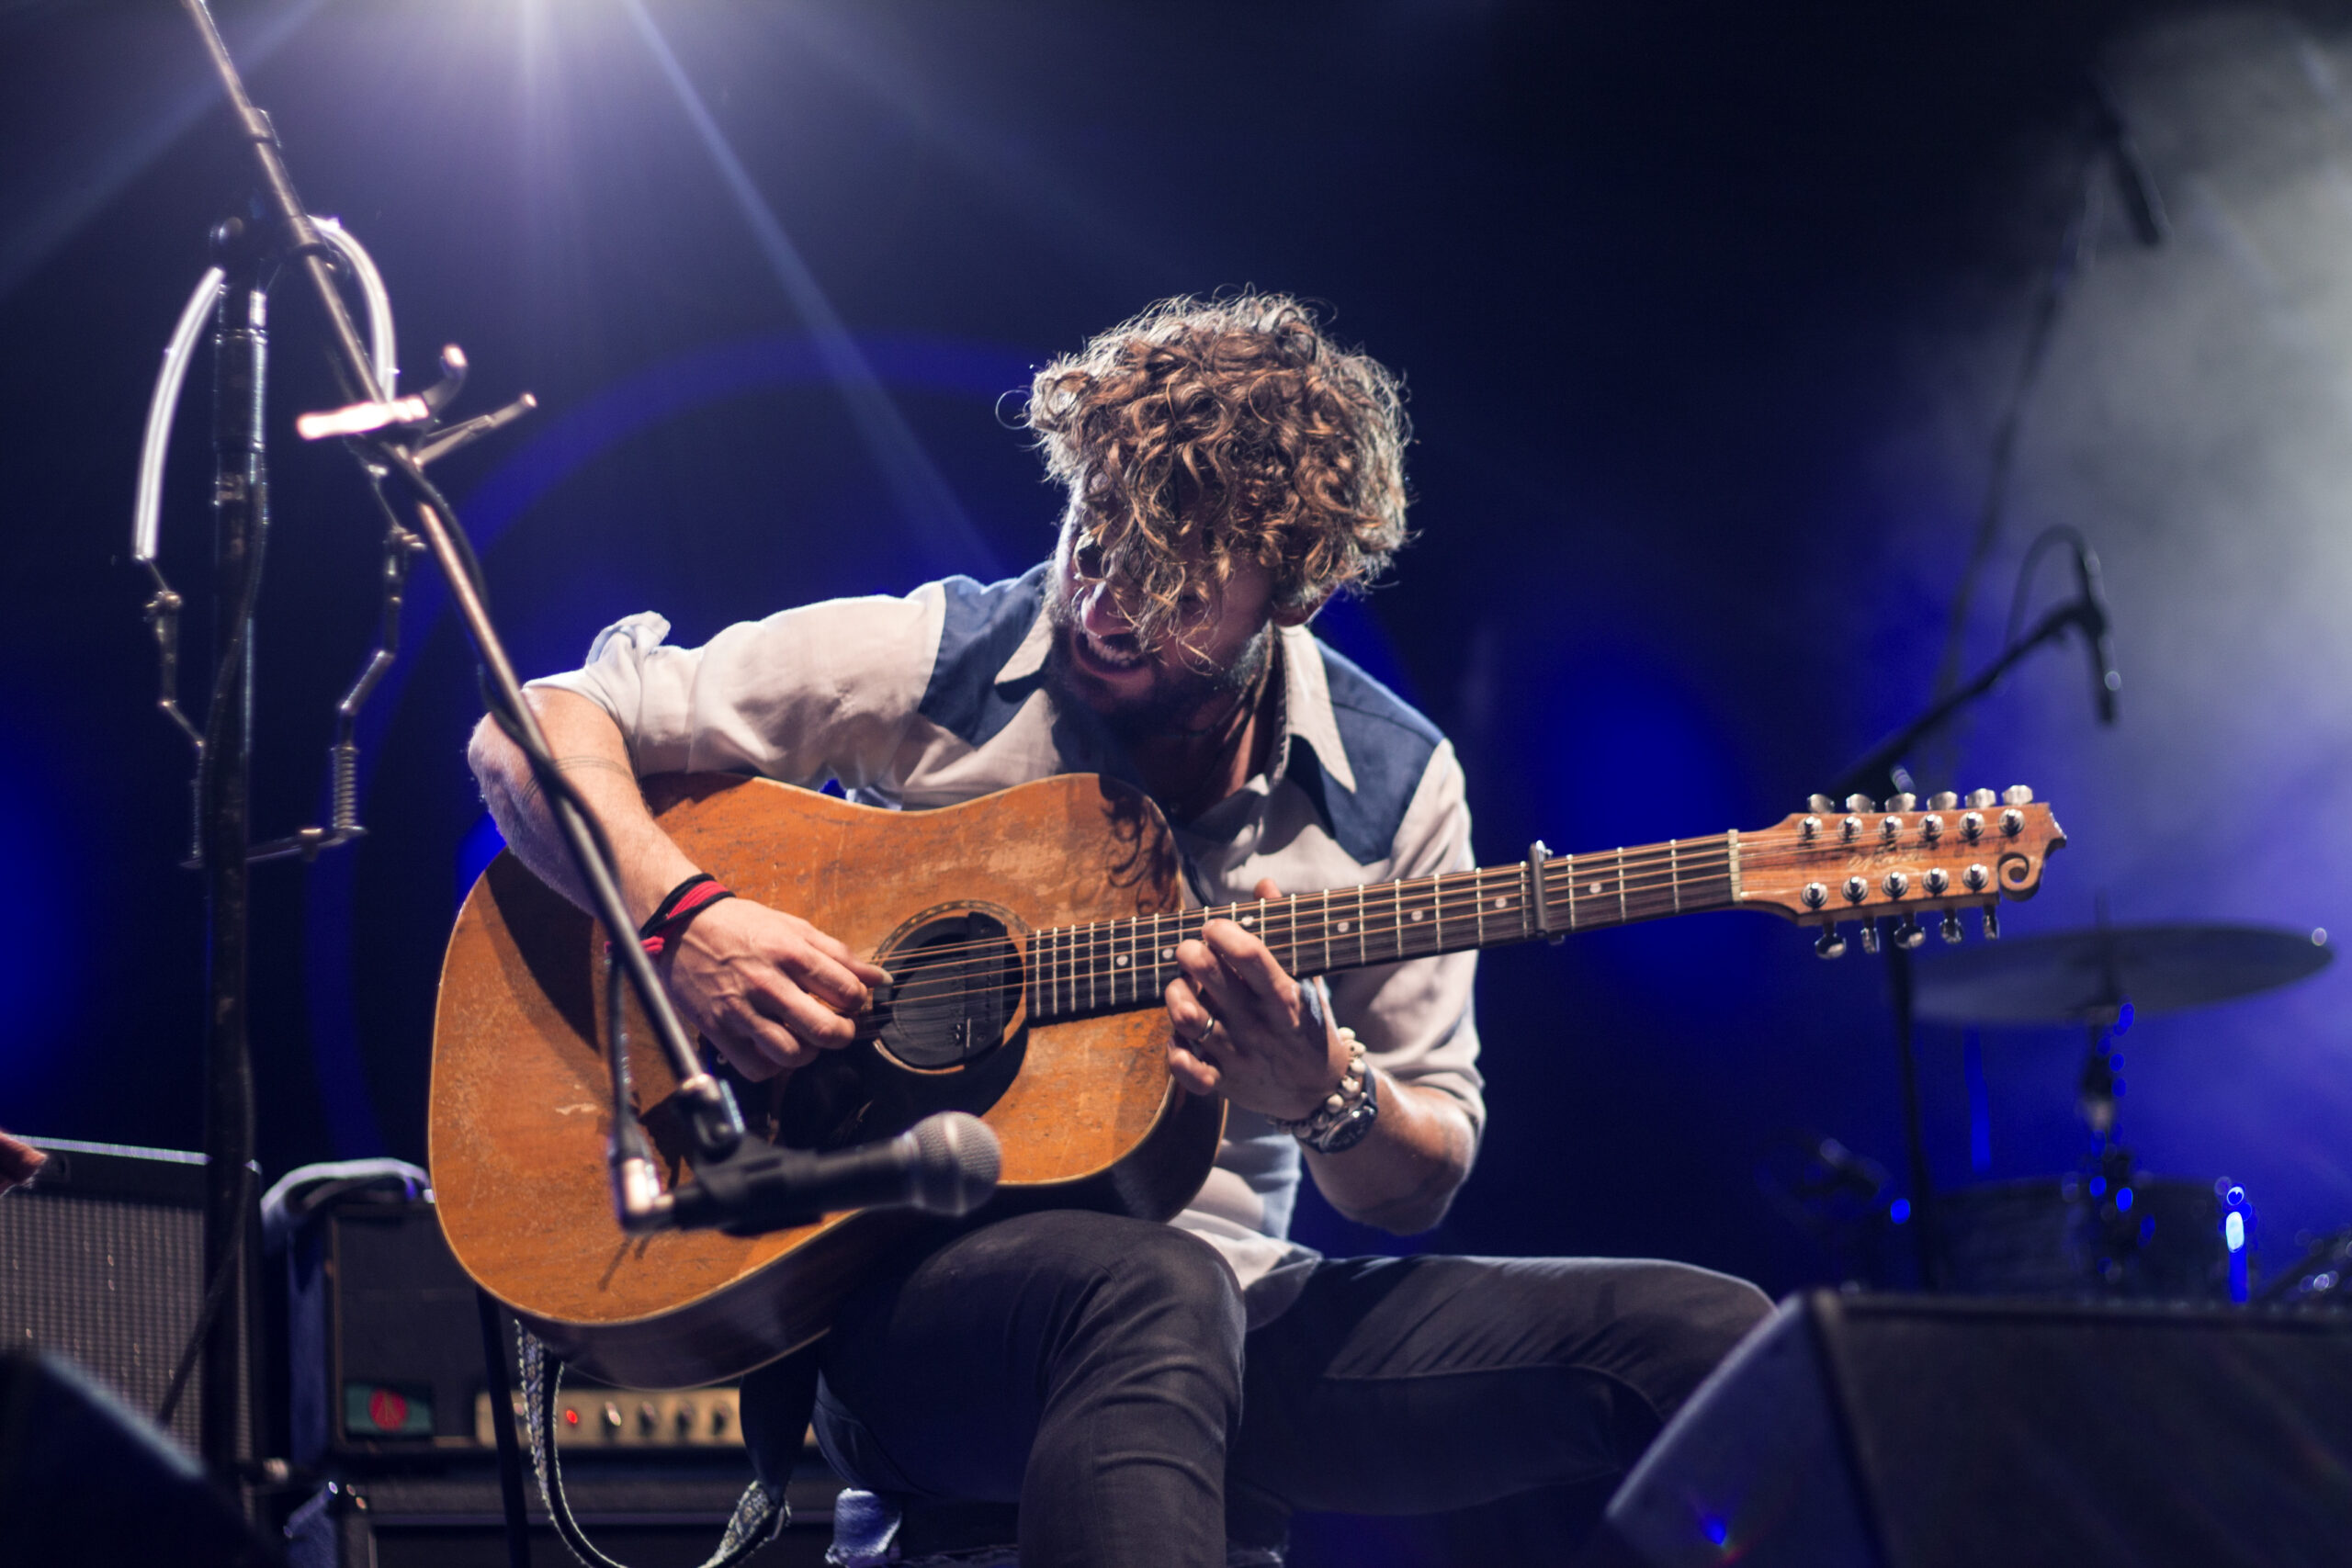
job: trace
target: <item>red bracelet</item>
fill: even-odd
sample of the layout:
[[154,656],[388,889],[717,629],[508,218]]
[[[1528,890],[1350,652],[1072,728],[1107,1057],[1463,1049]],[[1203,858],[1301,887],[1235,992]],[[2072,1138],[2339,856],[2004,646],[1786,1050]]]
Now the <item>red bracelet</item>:
[[[698,873],[683,881],[664,897],[637,932],[639,944],[649,955],[659,956],[704,909],[716,903],[737,896],[707,874]],[[609,958],[612,944],[606,943],[606,952]]]

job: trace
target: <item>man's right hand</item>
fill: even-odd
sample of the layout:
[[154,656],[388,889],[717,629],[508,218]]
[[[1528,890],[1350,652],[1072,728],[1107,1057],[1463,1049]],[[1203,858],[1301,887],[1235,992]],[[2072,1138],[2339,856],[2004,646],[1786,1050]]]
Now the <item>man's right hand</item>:
[[855,956],[846,945],[798,918],[745,899],[730,897],[705,908],[660,961],[671,993],[685,1021],[712,1043],[741,1075],[757,1081],[813,1060],[817,1051],[845,1046],[856,1036],[855,1018],[871,1004],[871,987],[888,981],[888,972]]

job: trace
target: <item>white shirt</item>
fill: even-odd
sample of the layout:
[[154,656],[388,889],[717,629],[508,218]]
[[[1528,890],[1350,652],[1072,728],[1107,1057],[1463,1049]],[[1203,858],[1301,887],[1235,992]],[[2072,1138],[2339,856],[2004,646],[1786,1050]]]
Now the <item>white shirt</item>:
[[[650,612],[627,617],[598,636],[582,670],[540,681],[596,701],[619,725],[638,774],[705,771],[750,773],[812,788],[836,781],[853,802],[901,809],[948,806],[1055,773],[1092,771],[1134,779],[1131,764],[1089,711],[1061,705],[1042,676],[1051,640],[1043,569],[987,587],[962,577],[923,585],[904,597],[825,601],[728,627],[698,649],[667,646],[668,623]],[[1279,724],[1266,769],[1191,822],[1172,822],[1193,897],[1207,905],[1245,900],[1263,876],[1295,894],[1474,868],[1462,774],[1451,746],[1428,721],[1303,628],[1281,630]],[[1484,1113],[1473,1002],[1475,952],[1343,972],[1329,979],[1335,1011],[1392,1078],[1451,1095],[1480,1129]],[[1257,1113],[1232,1108],[1215,1169],[1176,1223],[1224,1256],[1246,1289],[1252,1327],[1286,1307],[1316,1255],[1286,1239],[1302,1164],[1296,1142]]]

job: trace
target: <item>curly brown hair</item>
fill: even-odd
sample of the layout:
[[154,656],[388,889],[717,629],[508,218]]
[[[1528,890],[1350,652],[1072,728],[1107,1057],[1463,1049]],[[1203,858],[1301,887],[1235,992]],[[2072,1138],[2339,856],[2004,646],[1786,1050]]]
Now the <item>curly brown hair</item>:
[[1336,592],[1369,585],[1407,539],[1402,451],[1410,434],[1398,378],[1370,356],[1336,346],[1307,306],[1286,295],[1247,291],[1223,298],[1176,297],[1159,302],[1036,373],[1023,419],[1045,455],[1048,474],[1069,489],[1072,518],[1134,597],[1136,631],[1148,637],[1170,624],[1189,589],[1226,581],[1238,561],[1255,561],[1273,574],[1276,609],[1308,610]]

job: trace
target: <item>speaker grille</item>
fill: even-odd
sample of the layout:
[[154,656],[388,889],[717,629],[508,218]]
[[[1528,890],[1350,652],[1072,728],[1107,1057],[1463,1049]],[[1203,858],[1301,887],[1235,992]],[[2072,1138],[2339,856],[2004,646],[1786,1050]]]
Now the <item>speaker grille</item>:
[[[52,1167],[35,1186],[0,1198],[0,1346],[14,1350],[41,1348],[65,1356],[112,1387],[135,1409],[153,1414],[159,1407],[201,1303],[202,1167],[151,1151],[83,1152],[40,1144],[52,1152]],[[198,1443],[202,1377],[199,1370],[174,1416],[171,1431],[192,1450]]]

